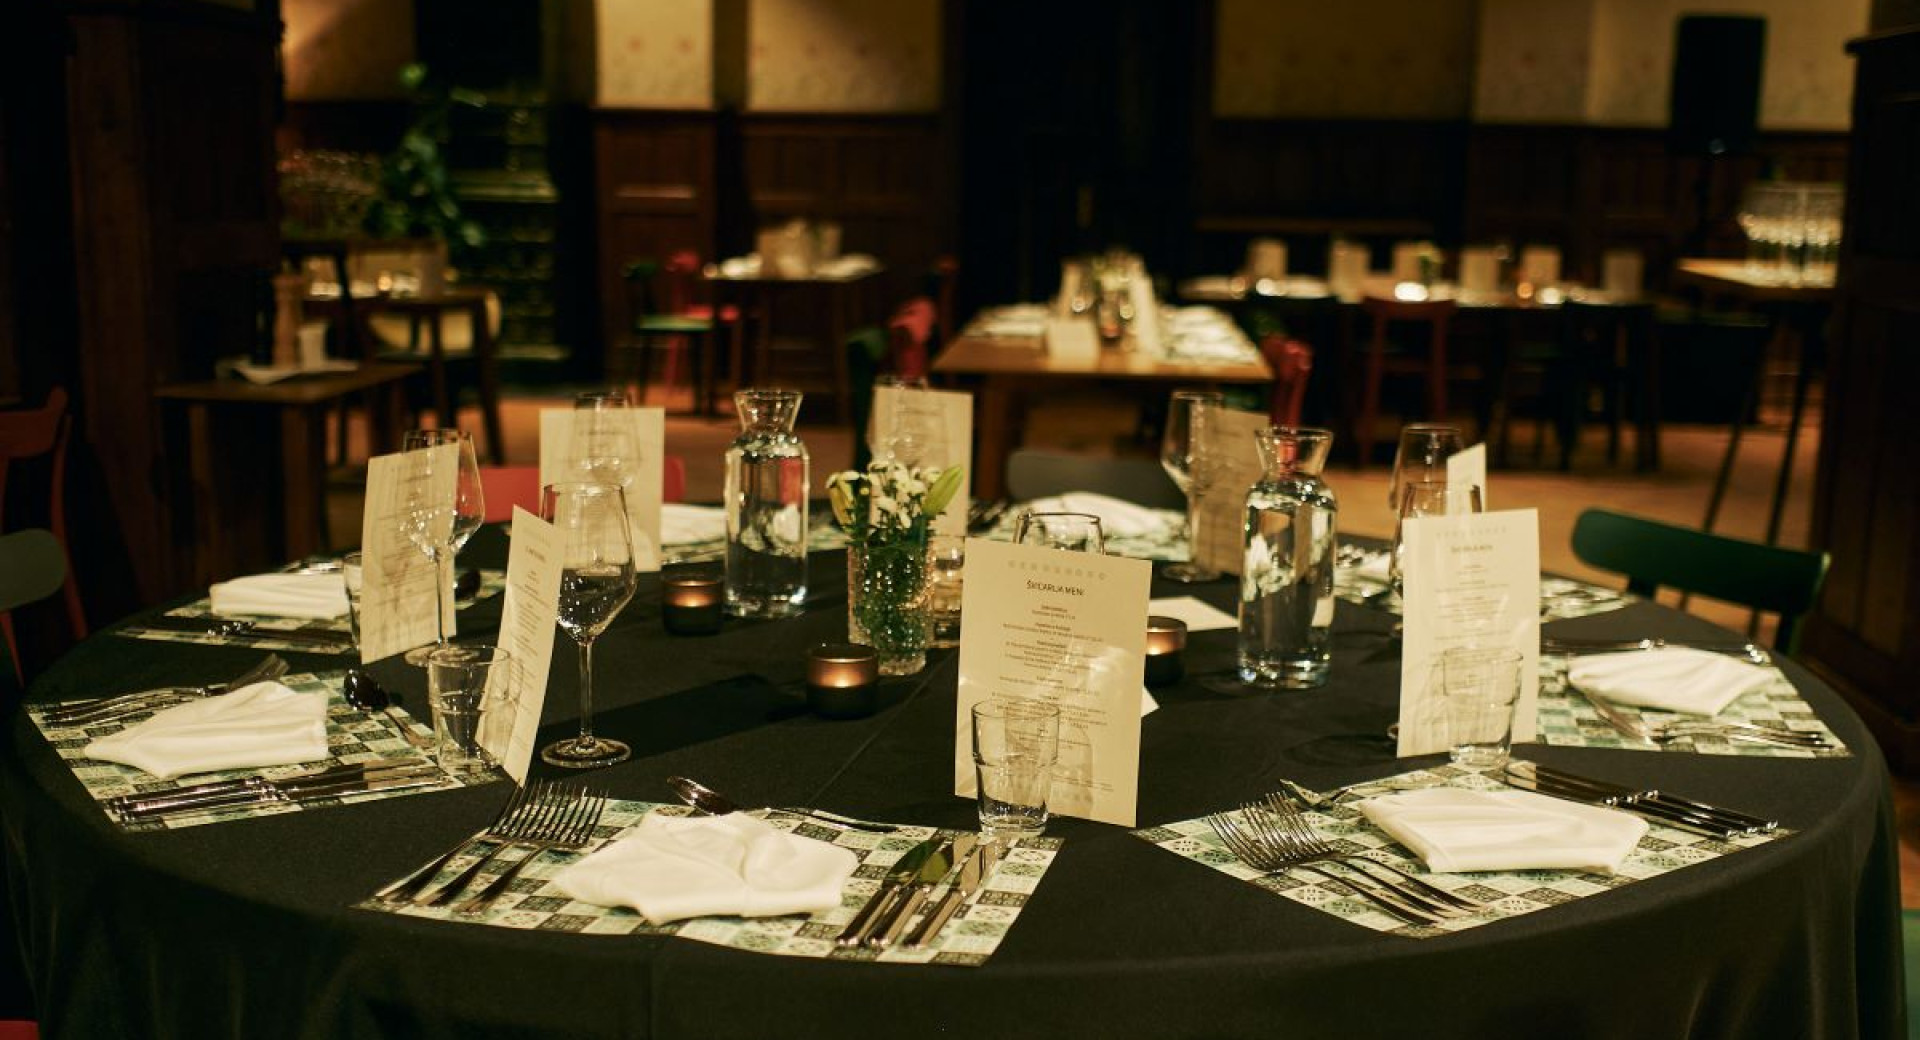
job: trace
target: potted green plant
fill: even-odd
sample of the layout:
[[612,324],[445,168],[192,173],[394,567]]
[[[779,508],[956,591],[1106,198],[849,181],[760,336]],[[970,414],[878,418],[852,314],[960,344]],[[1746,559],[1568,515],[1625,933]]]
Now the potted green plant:
[[[442,148],[449,135],[449,116],[455,105],[483,107],[486,99],[475,92],[431,83],[426,66],[414,62],[401,70],[400,81],[412,100],[414,117],[395,149],[383,158],[378,180],[379,196],[368,209],[364,227],[369,234],[381,238],[424,238],[446,243],[448,257],[457,267],[486,241],[480,225],[465,217],[453,191]],[[431,274],[422,272],[423,290]]]

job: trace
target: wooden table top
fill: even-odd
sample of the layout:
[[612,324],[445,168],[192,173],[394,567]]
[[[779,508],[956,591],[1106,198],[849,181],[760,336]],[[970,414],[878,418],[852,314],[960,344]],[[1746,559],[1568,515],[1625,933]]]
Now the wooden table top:
[[1764,268],[1756,268],[1743,260],[1688,258],[1680,261],[1675,268],[1676,281],[1754,301],[1805,302],[1822,302],[1832,299],[1835,284],[1829,279],[1791,283],[1778,280],[1778,276]]
[[236,403],[287,406],[300,406],[324,403],[346,395],[402,379],[421,370],[420,365],[397,363],[363,362],[356,370],[337,372],[326,372],[300,376],[269,384],[255,384],[240,378],[206,380],[162,386],[154,390],[154,396],[161,399],[203,403]]
[[1077,377],[1225,383],[1265,383],[1273,381],[1272,370],[1258,354],[1246,361],[1222,362],[1179,361],[1171,362],[1130,351],[1101,349],[1089,365],[1086,359],[1056,357],[1045,350],[1040,337],[982,337],[962,334],[941,353],[932,366],[935,372],[951,375],[1020,375],[1050,377]]

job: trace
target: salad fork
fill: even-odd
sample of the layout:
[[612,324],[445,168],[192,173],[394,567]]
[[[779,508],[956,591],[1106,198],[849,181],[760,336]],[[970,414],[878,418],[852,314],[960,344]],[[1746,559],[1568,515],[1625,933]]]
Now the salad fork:
[[1250,868],[1270,874],[1282,873],[1295,868],[1315,874],[1352,892],[1396,917],[1414,924],[1433,925],[1440,923],[1441,917],[1368,882],[1330,872],[1314,863],[1303,861],[1282,848],[1269,845],[1248,830],[1246,821],[1236,821],[1232,813],[1217,813],[1206,816],[1205,820],[1231,852]]
[[[1270,793],[1260,800],[1243,804],[1241,812],[1269,843],[1292,849],[1304,862],[1327,861],[1339,864],[1391,889],[1439,917],[1469,916],[1486,908],[1482,903],[1441,889],[1389,863],[1362,855],[1342,852],[1316,831],[1293,803],[1278,793]],[[1380,870],[1388,871],[1393,877],[1379,875]]]
[[575,787],[569,801],[556,813],[550,816],[527,838],[509,842],[507,846],[526,845],[529,853],[515,862],[477,895],[455,905],[454,912],[464,916],[476,915],[485,911],[503,894],[528,866],[549,851],[577,851],[589,845],[609,799],[605,792],[593,793]]
[[[543,781],[525,787],[517,788],[492,821],[479,833],[461,841],[436,860],[412,874],[381,889],[373,898],[388,905],[414,902],[446,866],[461,855],[481,844],[500,845],[526,826],[539,797],[544,794],[547,786]],[[471,873],[478,873],[476,866],[458,878],[463,888]]]

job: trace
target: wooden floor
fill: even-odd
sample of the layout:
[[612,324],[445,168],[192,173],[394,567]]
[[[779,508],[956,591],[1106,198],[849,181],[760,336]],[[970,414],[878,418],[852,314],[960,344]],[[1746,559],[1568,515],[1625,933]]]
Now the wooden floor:
[[[1533,508],[1539,510],[1542,568],[1547,571],[1617,584],[1615,577],[1583,566],[1572,554],[1568,537],[1579,512],[1594,504],[1691,526],[1702,524],[1711,485],[1729,439],[1725,426],[1667,425],[1662,436],[1663,464],[1659,473],[1634,473],[1629,431],[1620,466],[1605,462],[1603,430],[1590,428],[1569,472],[1529,468],[1498,470],[1489,477],[1489,502],[1498,509]],[[1050,399],[1048,409],[1030,419],[1027,443],[1097,455],[1154,455],[1154,445],[1133,442],[1133,406],[1095,397]],[[1745,436],[1717,532],[1760,539],[1785,440],[1782,416],[1769,409],[1762,426]],[[705,419],[670,414],[667,424],[667,450],[687,462],[689,501],[717,501],[723,481],[722,453],[739,429],[731,417]],[[1389,537],[1393,526],[1386,500],[1387,468],[1335,465],[1326,475],[1340,502],[1342,532]],[[539,409],[570,406],[570,394],[511,395],[503,404],[504,438],[510,464],[536,464]],[[1806,546],[1819,417],[1814,413],[1803,428],[1783,524],[1782,545]],[[1901,849],[1903,907],[1920,909],[1920,778],[1895,782]],[[799,431],[810,449],[816,487],[826,474],[850,464],[853,442],[850,430],[807,424]],[[339,482],[329,502],[334,540],[342,549],[358,545],[360,493],[350,478]],[[1695,599],[1688,609],[1735,629],[1745,628],[1749,615],[1735,607]],[[478,414],[469,409],[460,424],[481,436]],[[1516,432],[1515,445],[1530,447],[1532,432],[1523,425]],[[1528,459],[1530,450],[1516,450],[1515,459]],[[363,439],[355,429],[356,458]],[[656,398],[648,403],[680,405]]]

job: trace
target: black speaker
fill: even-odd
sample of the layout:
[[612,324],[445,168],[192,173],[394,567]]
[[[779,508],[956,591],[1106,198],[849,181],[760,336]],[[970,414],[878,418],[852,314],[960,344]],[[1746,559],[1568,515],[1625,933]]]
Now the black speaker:
[[1687,15],[1678,20],[1670,106],[1671,145],[1676,152],[1715,155],[1743,152],[1751,148],[1756,132],[1765,45],[1766,20],[1753,16]]

